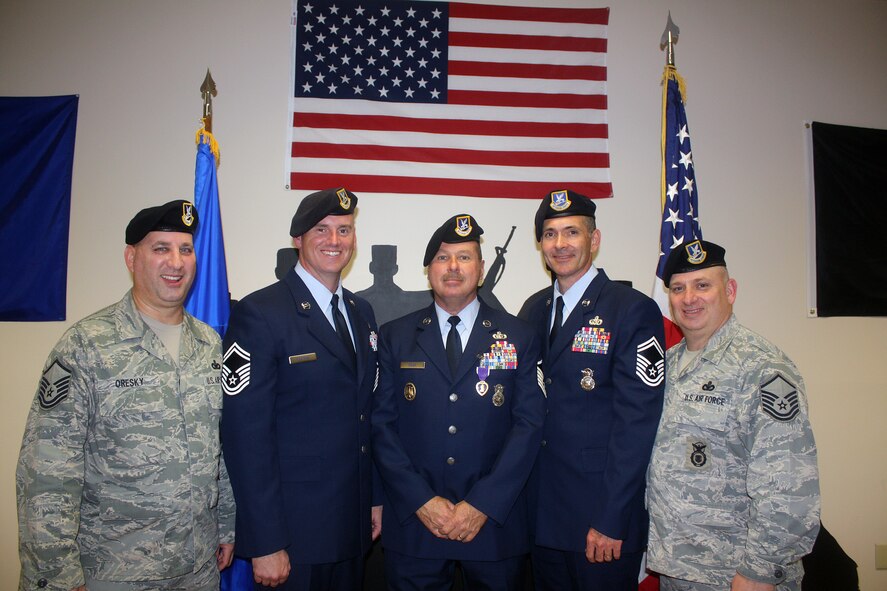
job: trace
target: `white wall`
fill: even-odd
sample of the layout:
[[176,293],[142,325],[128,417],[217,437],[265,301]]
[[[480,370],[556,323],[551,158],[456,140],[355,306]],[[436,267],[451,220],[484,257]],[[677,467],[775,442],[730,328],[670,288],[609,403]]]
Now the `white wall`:
[[[805,315],[807,199],[801,125],[805,119],[887,129],[887,34],[887,1],[762,1],[631,0],[612,4],[610,17],[609,84],[613,199],[599,202],[598,221],[605,237],[598,264],[647,293],[656,260],[659,196],[660,79],[665,56],[657,48],[669,9],[681,30],[676,62],[688,85],[688,107],[705,237],[727,246],[730,268],[740,285],[736,311],[742,321],[783,347],[804,373],[819,448],[825,523],[859,565],[863,591],[887,590],[887,573],[874,571],[874,543],[887,543],[887,466],[883,452],[887,445],[887,394],[881,364],[887,353],[885,319],[808,319]],[[288,244],[288,222],[303,192],[284,191],[291,1],[242,2],[231,0],[154,1],[104,0],[17,2],[0,0],[0,96],[80,94],[69,252],[68,321],[56,323],[0,323],[0,372],[5,405],[0,422],[0,551],[0,588],[12,588],[18,579],[14,470],[24,422],[46,354],[65,328],[77,319],[119,298],[130,283],[122,261],[123,229],[135,210],[192,193],[194,158],[193,134],[201,108],[199,87],[208,66],[218,84],[214,129],[223,151],[219,175],[232,295],[238,298],[272,281],[276,250]],[[399,273],[394,280],[405,289],[426,289],[420,258],[430,232],[448,216],[463,210],[474,214],[486,228],[487,262],[513,223],[518,225],[504,277],[494,292],[512,312],[546,281],[530,229],[537,202],[396,195],[360,194],[359,249],[345,282],[354,291],[369,286],[370,244],[399,244]],[[562,0],[564,7],[593,4]]]

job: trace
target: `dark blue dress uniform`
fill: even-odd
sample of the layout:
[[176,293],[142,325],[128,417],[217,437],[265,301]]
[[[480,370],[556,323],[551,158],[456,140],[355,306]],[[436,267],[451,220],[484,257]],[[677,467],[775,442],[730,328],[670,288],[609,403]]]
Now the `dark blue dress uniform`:
[[[564,323],[550,347],[547,339],[552,315],[552,297],[542,298],[530,306],[528,317],[543,338],[543,365],[548,403],[543,442],[534,477],[534,492],[538,495],[535,540],[537,546],[584,554],[589,527],[622,543],[622,553],[641,552],[646,544],[648,517],[644,505],[645,475],[662,408],[664,388],[663,322],[660,310],[651,299],[631,288],[612,281],[600,269]],[[603,563],[604,569],[615,563]]]
[[[540,352],[538,339],[526,323],[481,302],[479,313],[465,345],[455,377],[451,376],[434,305],[383,325],[380,348],[380,383],[373,414],[373,439],[376,464],[384,485],[383,546],[400,554],[415,558],[482,561],[495,561],[529,553],[528,520],[525,485],[540,446],[545,399],[537,378],[537,363]],[[464,500],[489,517],[474,540],[468,543],[439,539],[429,532],[415,513],[433,496],[442,496],[455,504]],[[513,346],[515,367],[490,369],[486,381],[490,387],[482,397],[476,389],[481,358]]]
[[264,556],[285,548],[292,563],[331,563],[360,557],[370,548],[372,480],[370,415],[374,387],[377,379],[376,326],[370,304],[343,289],[357,354],[356,369],[348,352],[323,312],[328,302],[315,302],[304,282],[292,269],[284,279],[244,298],[234,307],[225,340],[225,397],[222,424],[222,440],[237,505],[236,554],[248,557]]

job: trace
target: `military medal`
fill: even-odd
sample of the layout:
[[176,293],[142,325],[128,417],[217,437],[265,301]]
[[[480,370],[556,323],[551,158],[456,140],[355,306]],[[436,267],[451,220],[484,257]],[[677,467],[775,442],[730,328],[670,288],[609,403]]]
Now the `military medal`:
[[496,384],[494,388],[494,394],[492,400],[494,406],[499,407],[504,404],[504,386],[501,384]]
[[407,401],[413,401],[416,396],[416,387],[412,382],[408,382],[404,387],[404,396]]
[[476,385],[475,389],[480,396],[484,396],[488,392],[489,388],[489,384],[486,380],[489,375],[489,368],[479,366],[476,370],[479,380]]
[[586,368],[580,371],[582,371],[583,376],[580,380],[580,385],[582,389],[586,391],[590,391],[595,388],[596,384],[593,378],[593,372],[590,368]]

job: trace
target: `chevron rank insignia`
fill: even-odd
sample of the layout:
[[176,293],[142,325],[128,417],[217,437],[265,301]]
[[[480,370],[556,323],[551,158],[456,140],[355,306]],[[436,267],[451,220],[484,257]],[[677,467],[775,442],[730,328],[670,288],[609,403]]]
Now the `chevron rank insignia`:
[[55,406],[68,396],[71,378],[71,371],[56,358],[43,374],[40,379],[38,399],[41,408],[48,410]]
[[224,356],[224,363],[222,371],[223,392],[228,395],[235,395],[240,393],[249,385],[250,371],[250,354],[235,342],[229,348]]

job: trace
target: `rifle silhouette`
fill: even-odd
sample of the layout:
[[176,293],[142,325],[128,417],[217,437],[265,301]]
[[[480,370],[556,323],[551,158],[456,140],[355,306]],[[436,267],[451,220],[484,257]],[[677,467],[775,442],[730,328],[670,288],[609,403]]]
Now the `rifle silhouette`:
[[496,257],[490,266],[479,291],[486,301],[495,308],[504,309],[497,299],[491,292],[500,279],[505,267],[505,255],[509,244],[515,232],[516,226],[512,226],[510,234],[502,247],[495,247]]

